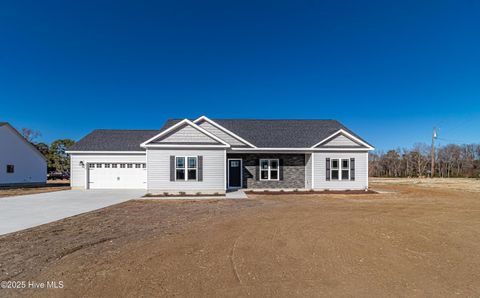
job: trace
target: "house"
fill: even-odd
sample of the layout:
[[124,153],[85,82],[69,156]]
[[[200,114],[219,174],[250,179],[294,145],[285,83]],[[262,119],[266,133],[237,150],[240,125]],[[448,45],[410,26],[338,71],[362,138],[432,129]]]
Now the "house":
[[0,122],[0,186],[18,186],[42,184],[46,184],[47,174],[47,164],[46,159],[41,152],[21,135],[16,129],[6,122]]
[[71,187],[87,189],[115,188],[141,188],[150,193],[224,193],[229,189],[239,188],[252,189],[276,189],[355,190],[368,188],[368,151],[375,149],[364,140],[336,120],[263,120],[241,119],[212,119],[202,116],[195,120],[183,119],[169,119],[161,130],[95,130],[76,143],[68,152],[71,157]]

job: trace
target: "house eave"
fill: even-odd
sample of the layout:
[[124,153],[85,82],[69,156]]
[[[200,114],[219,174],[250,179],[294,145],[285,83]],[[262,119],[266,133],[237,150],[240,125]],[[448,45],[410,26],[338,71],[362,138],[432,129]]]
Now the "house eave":
[[227,152],[244,153],[253,153],[257,152],[266,153],[301,153],[324,152],[330,152],[334,151],[339,152],[367,152],[373,150],[369,148],[362,148],[352,147],[347,148],[345,147],[341,148],[337,148],[331,147],[333,148],[232,148]]
[[195,149],[210,148],[217,148],[221,149],[230,148],[230,145],[201,145],[175,144],[149,144],[147,145],[143,145],[140,147],[145,148],[191,148]]
[[146,154],[146,151],[103,151],[93,150],[89,151],[73,150],[67,150],[66,153],[71,154]]

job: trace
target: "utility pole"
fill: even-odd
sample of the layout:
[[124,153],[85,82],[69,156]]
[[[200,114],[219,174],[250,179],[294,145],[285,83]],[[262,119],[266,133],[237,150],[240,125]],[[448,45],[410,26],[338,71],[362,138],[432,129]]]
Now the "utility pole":
[[433,178],[435,173],[435,144],[434,142],[437,137],[437,131],[436,127],[434,127],[432,133],[432,137],[431,154],[431,178]]

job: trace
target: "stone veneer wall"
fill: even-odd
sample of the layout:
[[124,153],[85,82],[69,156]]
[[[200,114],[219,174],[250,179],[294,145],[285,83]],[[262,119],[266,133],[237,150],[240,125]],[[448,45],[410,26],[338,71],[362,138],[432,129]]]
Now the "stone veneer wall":
[[[227,154],[227,158],[241,158],[243,161],[243,188],[300,188],[305,188],[305,154],[258,154]],[[283,162],[283,179],[279,181],[260,181],[257,176],[259,164],[259,160],[264,158],[281,159]]]

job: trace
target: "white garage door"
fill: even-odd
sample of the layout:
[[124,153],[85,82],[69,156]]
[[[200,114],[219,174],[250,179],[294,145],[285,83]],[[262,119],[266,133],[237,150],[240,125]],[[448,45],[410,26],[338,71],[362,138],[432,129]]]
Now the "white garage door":
[[89,173],[88,177],[90,189],[146,189],[146,163],[89,163]]

